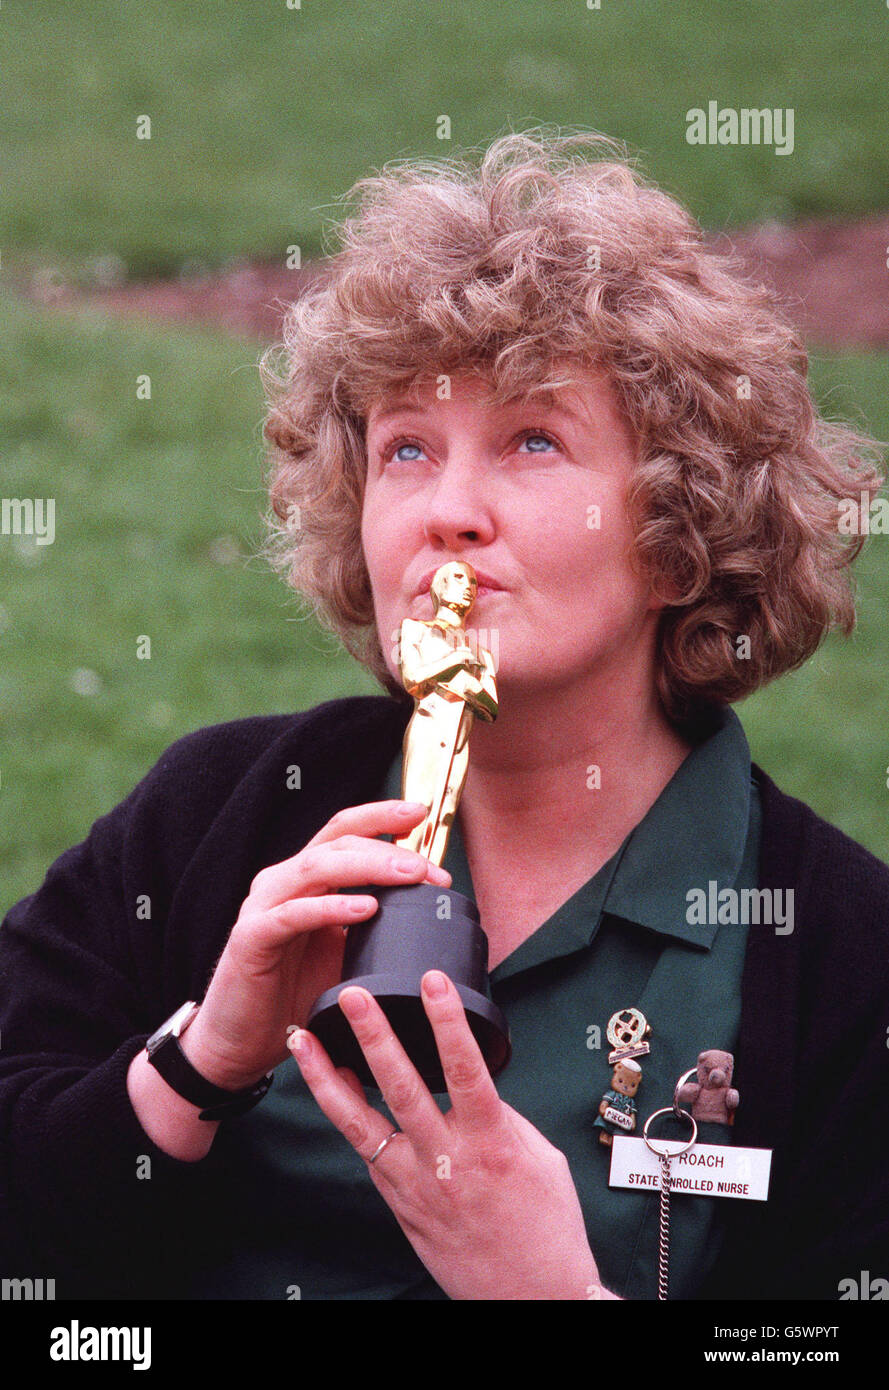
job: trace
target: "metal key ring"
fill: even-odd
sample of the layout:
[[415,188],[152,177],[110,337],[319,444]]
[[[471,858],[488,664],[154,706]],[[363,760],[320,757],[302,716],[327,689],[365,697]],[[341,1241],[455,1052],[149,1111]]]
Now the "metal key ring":
[[692,1068],[681,1076],[675,1087],[673,1097],[673,1111],[677,1119],[682,1119],[685,1113],[680,1108],[678,1102],[679,1092],[684,1084],[692,1077],[697,1076],[697,1068]]
[[[654,1112],[648,1119],[643,1128],[643,1138],[645,1143],[654,1154],[660,1158],[673,1157],[691,1148],[697,1140],[697,1125],[692,1115],[686,1111],[679,1111],[679,1117],[688,1119],[692,1126],[692,1137],[679,1149],[670,1150],[658,1149],[648,1137],[648,1130],[653,1120],[662,1114],[674,1114],[674,1107],[665,1107]],[[678,1141],[664,1141],[660,1143],[674,1143]]]

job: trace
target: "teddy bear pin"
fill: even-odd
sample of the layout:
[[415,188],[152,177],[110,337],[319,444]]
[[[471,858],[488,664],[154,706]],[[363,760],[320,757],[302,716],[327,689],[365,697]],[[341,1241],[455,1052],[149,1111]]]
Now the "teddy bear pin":
[[691,1103],[691,1115],[696,1122],[711,1122],[732,1125],[739,1102],[739,1091],[731,1086],[734,1062],[732,1054],[718,1049],[707,1049],[698,1055],[695,1080],[686,1082],[679,1089],[679,1102]]
[[636,1058],[649,1054],[650,1046],[646,1040],[652,1029],[639,1009],[629,1008],[613,1014],[607,1026],[606,1035],[613,1048],[607,1059],[613,1068],[610,1088],[601,1097],[594,1126],[600,1130],[599,1143],[610,1148],[615,1133],[630,1134],[635,1130],[637,1109],[634,1098],[642,1081],[641,1068]]

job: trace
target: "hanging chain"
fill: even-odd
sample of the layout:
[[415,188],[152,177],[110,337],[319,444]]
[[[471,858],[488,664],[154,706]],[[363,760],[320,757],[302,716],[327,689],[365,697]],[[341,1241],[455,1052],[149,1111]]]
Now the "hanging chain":
[[669,1206],[671,1183],[671,1156],[667,1154],[659,1155],[661,1173],[659,1223],[659,1257],[658,1280],[658,1301],[668,1301],[669,1262]]
[[[669,1206],[671,1186],[671,1161],[679,1153],[684,1153],[692,1148],[697,1138],[697,1124],[692,1114],[678,1107],[678,1094],[681,1083],[694,1073],[690,1072],[677,1083],[673,1106],[654,1111],[645,1123],[642,1137],[649,1150],[659,1158],[660,1166],[659,1251],[658,1274],[658,1301],[668,1301],[669,1262]],[[649,1137],[649,1130],[654,1120],[664,1114],[674,1114],[676,1118],[688,1121],[691,1126],[691,1138],[685,1143],[678,1146],[674,1142],[671,1150],[659,1148]]]

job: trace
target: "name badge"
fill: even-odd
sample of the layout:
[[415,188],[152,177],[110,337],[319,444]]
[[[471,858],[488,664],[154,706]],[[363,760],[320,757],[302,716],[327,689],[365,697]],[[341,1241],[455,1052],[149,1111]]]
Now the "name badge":
[[[687,1149],[681,1141],[658,1140],[658,1147],[675,1155],[671,1162],[670,1195],[701,1195],[765,1201],[768,1196],[772,1150],[713,1144],[696,1144]],[[617,1135],[613,1138],[609,1185],[621,1188],[659,1190],[661,1183],[659,1159],[641,1138]]]

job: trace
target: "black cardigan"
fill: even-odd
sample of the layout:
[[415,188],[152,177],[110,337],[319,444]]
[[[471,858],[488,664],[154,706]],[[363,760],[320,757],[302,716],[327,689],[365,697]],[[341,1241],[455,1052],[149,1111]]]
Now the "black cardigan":
[[[177,1270],[213,1260],[214,1235],[226,1221],[226,1174],[216,1146],[197,1164],[178,1161],[157,1148],[140,1127],[125,1091],[128,1065],[153,1030],[188,997],[200,1000],[257,869],[295,853],[338,809],[377,798],[413,706],[382,695],[329,701],[298,715],[248,718],[199,730],[175,742],[129,795],[51,866],[41,889],[12,908],[0,929],[0,1212],[5,1236],[0,1272],[5,1277],[56,1277],[56,1297],[177,1297]],[[759,886],[794,890],[794,932],[780,936],[768,925],[749,927],[735,1083],[741,1093],[734,1143],[775,1149],[767,1203],[728,1202],[725,1245],[701,1298],[837,1298],[840,1279],[889,1275],[889,1166],[885,1151],[889,1057],[889,868],[755,769],[764,808]]]

